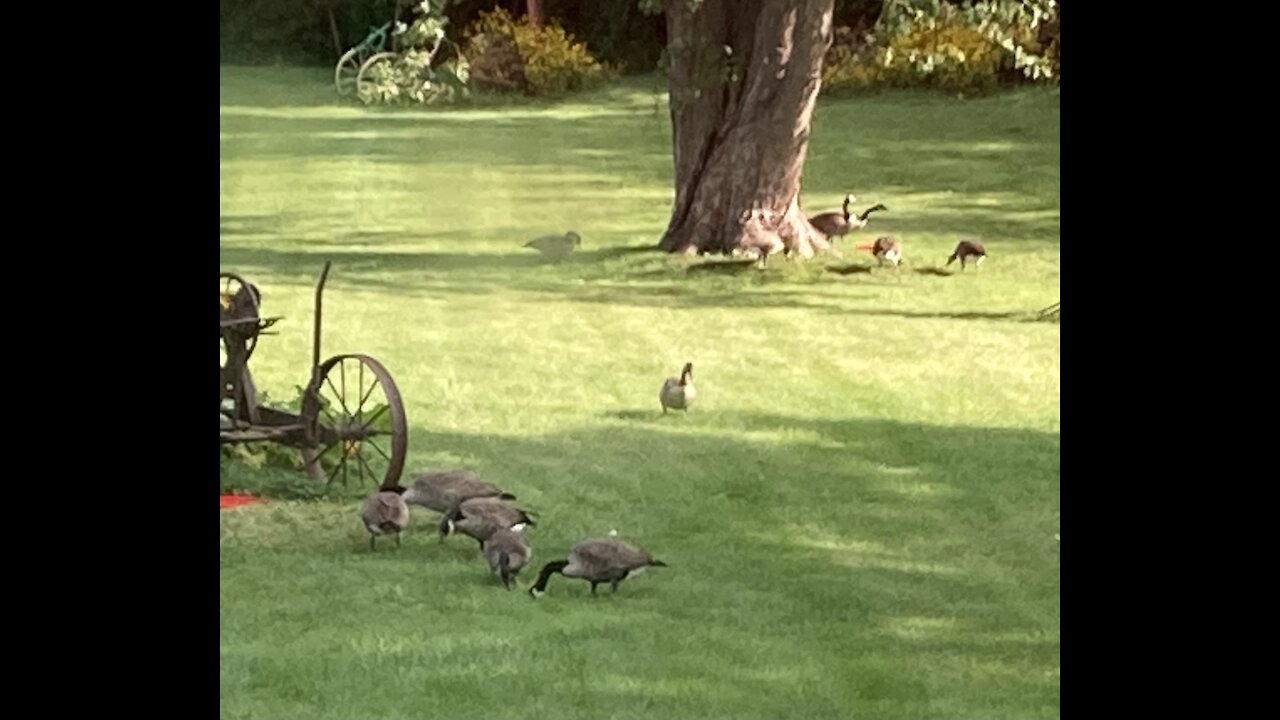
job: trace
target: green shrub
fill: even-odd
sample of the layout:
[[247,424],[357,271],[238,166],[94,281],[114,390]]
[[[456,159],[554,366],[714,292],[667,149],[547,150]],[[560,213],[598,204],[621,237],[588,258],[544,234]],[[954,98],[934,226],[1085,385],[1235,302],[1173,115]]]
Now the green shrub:
[[516,22],[502,7],[489,12],[481,12],[478,19],[466,28],[467,55],[480,59],[495,44],[493,37],[506,36],[513,40],[519,53],[522,73],[527,82],[529,93],[544,96],[558,96],[596,86],[617,76],[617,70],[598,62],[585,46],[557,24],[547,22],[540,28],[533,27],[526,19]]
[[[416,17],[410,25],[398,24],[392,34],[400,51],[396,56],[382,59],[364,69],[358,90],[361,101],[367,103],[392,104],[405,102],[423,104],[456,100],[469,95],[470,66],[467,59],[447,37],[445,29],[449,22],[442,12],[444,0],[424,0],[416,8]],[[445,58],[445,52],[452,52],[452,56]]]
[[899,0],[887,3],[874,33],[858,38],[846,28],[839,30],[824,63],[823,91],[837,93],[888,87],[920,87],[955,93],[983,93],[1009,81],[1056,82],[1058,75],[1057,3],[1053,0],[992,0],[961,8],[936,0]]

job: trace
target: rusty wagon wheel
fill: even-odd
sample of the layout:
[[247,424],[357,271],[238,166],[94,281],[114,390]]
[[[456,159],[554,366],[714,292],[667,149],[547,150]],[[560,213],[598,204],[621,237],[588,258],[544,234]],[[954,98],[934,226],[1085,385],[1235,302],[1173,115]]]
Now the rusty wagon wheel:
[[[220,302],[221,316],[227,319],[252,318],[260,318],[260,293],[257,288],[235,273],[223,272],[220,276]],[[256,330],[246,341],[245,356],[244,360],[246,363],[256,347],[258,336]],[[222,367],[226,365],[226,330],[221,334]]]
[[353,478],[362,485],[374,484],[381,487],[391,487],[398,483],[403,469],[407,444],[407,430],[403,405],[398,389],[385,367],[372,357],[360,354],[347,354],[333,357],[321,364],[317,378],[303,397],[302,417],[308,422],[315,419],[318,448],[310,462],[319,463],[327,486],[340,479],[345,487]]

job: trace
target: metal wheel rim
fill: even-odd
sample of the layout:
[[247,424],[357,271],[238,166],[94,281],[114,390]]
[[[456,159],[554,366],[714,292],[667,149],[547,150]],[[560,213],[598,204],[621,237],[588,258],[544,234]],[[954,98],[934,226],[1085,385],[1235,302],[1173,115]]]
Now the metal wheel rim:
[[356,80],[356,94],[359,99],[366,104],[370,102],[369,91],[365,90],[366,82],[366,77],[370,69],[384,61],[391,61],[398,57],[398,53],[392,52],[381,52],[370,57],[361,64]]
[[364,51],[360,49],[351,49],[342,55],[335,68],[334,82],[339,97],[344,97],[354,94],[357,88],[357,80],[360,68],[364,61]]
[[[244,278],[235,273],[223,272],[220,276],[220,293],[232,293],[232,283],[237,283],[241,286],[251,286]],[[256,334],[246,342],[246,348],[245,363],[251,358],[257,343],[258,335]],[[260,310],[259,297],[251,292],[250,296],[253,306],[253,317],[260,317]],[[225,354],[225,335],[220,332],[220,338]],[[225,368],[225,361],[221,367]]]
[[[378,360],[364,354],[345,354],[332,357],[321,364],[317,378],[308,389],[303,401],[302,416],[315,426],[316,453],[312,462],[320,463],[328,488],[337,480],[348,486],[351,479],[385,488],[397,485],[402,474],[407,446],[407,429],[401,396],[390,374]],[[369,405],[379,387],[385,403],[381,408]],[[387,419],[387,429],[374,432],[373,425],[381,420],[384,414]],[[325,471],[326,457],[331,468]],[[323,397],[329,401],[327,405],[319,401]],[[341,399],[335,405],[333,396]]]

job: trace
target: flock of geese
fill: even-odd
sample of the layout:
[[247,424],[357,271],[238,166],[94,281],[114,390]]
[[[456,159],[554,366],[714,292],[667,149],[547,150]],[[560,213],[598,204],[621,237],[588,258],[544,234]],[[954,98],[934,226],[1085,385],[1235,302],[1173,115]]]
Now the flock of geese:
[[[515,504],[516,495],[464,468],[423,474],[406,487],[399,485],[380,489],[369,496],[361,507],[360,520],[370,535],[370,550],[375,551],[378,536],[394,536],[399,548],[402,533],[410,523],[410,506],[423,507],[441,513],[438,531],[441,543],[450,535],[461,534],[476,540],[490,571],[510,590],[519,573],[532,559],[532,551],[525,529],[538,524],[528,511]],[[528,593],[535,598],[545,593],[551,576],[558,573],[565,577],[582,579],[590,583],[593,597],[600,583],[610,583],[612,592],[616,592],[621,581],[650,567],[665,567],[666,563],[655,559],[647,552],[619,538],[614,531],[609,536],[588,538],[571,548],[566,557],[546,562]],[[658,397],[665,414],[671,409],[687,411],[697,397],[692,380],[693,366],[687,362],[678,377],[669,377],[662,384]]]
[[[517,496],[465,469],[426,473],[416,478],[408,488],[399,485],[380,489],[364,500],[360,519],[370,535],[370,549],[374,551],[379,536],[395,536],[397,547],[410,519],[410,505],[431,509],[441,514],[438,530],[441,543],[450,535],[462,534],[475,540],[490,571],[509,590],[533,556],[525,528],[537,526],[527,510],[513,503]],[[570,549],[565,557],[545,562],[529,592],[535,598],[544,593],[552,574],[589,581],[593,597],[601,583],[609,583],[614,593],[621,581],[650,567],[663,567],[667,564],[613,534],[585,539]],[[879,203],[856,215],[850,210],[856,196],[847,193],[841,210],[821,213],[807,218],[812,227],[831,241],[866,227],[871,214],[888,209]],[[687,411],[697,396],[692,380],[693,363],[685,363],[679,375],[665,379],[658,395],[664,415],[670,410]],[[562,261],[581,245],[580,234],[570,231],[562,235],[543,236],[525,243],[523,247],[535,249],[550,261]],[[904,258],[901,243],[892,236],[880,236],[872,242],[855,245],[858,250],[870,252],[882,267],[886,261],[897,268]],[[959,260],[963,270],[971,259],[977,266],[987,254],[979,241],[966,238],[958,243],[945,265]]]
[[[859,214],[853,214],[850,208],[857,198],[851,193],[846,193],[841,210],[821,213],[808,218],[810,225],[830,240],[839,239],[851,232],[865,228],[872,213],[889,209],[884,204],[876,204]],[[886,261],[897,268],[904,258],[901,243],[894,236],[880,236],[872,242],[856,244],[855,249],[870,252],[881,267]],[[985,247],[976,239],[961,239],[946,262],[947,267],[957,260],[960,260],[962,270],[966,269],[969,261],[973,259],[975,266],[979,266],[986,255]]]
[[[442,543],[449,535],[460,534],[475,539],[490,570],[508,590],[533,556],[525,528],[537,525],[526,510],[515,505],[516,496],[466,469],[421,474],[408,488],[399,485],[378,490],[366,499],[361,510],[361,520],[370,534],[370,549],[375,550],[378,536],[395,535],[397,545],[410,520],[410,506],[424,507],[441,513],[439,535]],[[545,563],[528,593],[536,598],[544,593],[553,573],[590,582],[593,597],[600,583],[609,583],[615,593],[621,581],[650,567],[663,567],[667,564],[612,534],[606,537],[587,538],[576,545],[564,557]]]
[[[866,226],[872,213],[888,210],[884,204],[876,204],[859,214],[854,214],[850,208],[857,198],[851,193],[846,193],[841,210],[824,212],[807,218],[811,227],[829,240],[835,240]],[[562,235],[547,235],[525,242],[523,247],[537,250],[548,260],[554,262],[562,261],[581,245],[581,236],[572,230]],[[881,236],[872,242],[856,244],[855,250],[870,252],[881,267],[886,261],[896,268],[904,260],[901,242],[893,236]],[[963,271],[971,259],[977,267],[986,256],[985,247],[976,239],[963,239],[958,243],[946,262],[946,267],[959,260]]]

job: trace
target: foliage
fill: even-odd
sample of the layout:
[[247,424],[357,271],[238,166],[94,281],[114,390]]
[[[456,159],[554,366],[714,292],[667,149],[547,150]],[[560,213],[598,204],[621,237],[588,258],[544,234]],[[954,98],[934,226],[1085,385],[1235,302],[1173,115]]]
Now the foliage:
[[[220,446],[220,469],[223,492],[242,491],[274,498],[295,499],[318,498],[331,495],[323,482],[318,482],[307,475],[302,453],[297,449],[275,442],[257,442]],[[292,400],[283,403],[272,399],[267,391],[258,391],[259,406],[296,414],[302,406],[305,388],[295,385]],[[362,417],[374,419],[367,423],[370,428],[389,434],[394,426],[385,402],[366,407]],[[336,449],[320,457],[321,471],[327,474],[339,464],[342,451]],[[325,417],[325,409],[333,407],[333,403],[322,393],[318,398],[322,422]]]
[[[377,62],[364,71],[364,78],[359,89],[361,100],[366,103],[392,104],[402,102],[427,103],[464,98],[469,94],[470,67],[467,59],[447,37],[446,30],[449,20],[442,12],[446,0],[424,0],[415,8],[417,16],[411,24],[397,23],[393,36],[400,53]],[[453,49],[452,56],[440,62],[441,52]]]
[[[275,497],[295,497],[310,496],[299,490],[295,481],[299,479],[313,490],[317,484],[308,477],[300,474],[304,467],[301,453],[295,449],[278,443],[261,442],[245,444],[223,445],[220,449],[220,475],[223,492],[244,491]],[[257,399],[260,406],[295,413],[299,410],[304,389],[295,385],[295,394],[291,402],[274,401],[266,390],[259,390]]]
[[489,12],[481,12],[478,19],[467,28],[465,35],[468,39],[468,54],[477,55],[485,51],[493,36],[505,35],[513,39],[519,52],[525,77],[533,94],[545,96],[556,96],[593,87],[616,76],[616,70],[597,61],[584,45],[554,22],[547,22],[540,28],[536,28],[525,19],[517,22],[502,7]]
[[[396,19],[408,20],[412,2],[404,1],[401,18],[393,18],[396,0],[220,0],[220,61],[227,63],[278,63],[332,65],[346,50],[354,46],[371,29]],[[542,0],[545,17],[588,45],[597,59],[634,72],[650,72],[666,42],[664,18],[644,13],[637,0]],[[451,0],[443,10],[453,27],[462,28],[478,18],[479,13],[502,7],[517,17],[525,6],[524,0]]]
[[1003,82],[1056,82],[1058,75],[1057,0],[985,0],[962,7],[938,0],[889,0],[873,32],[860,37],[850,33],[838,34],[824,65],[824,90],[831,92],[887,87],[924,87],[959,93],[990,91]]

